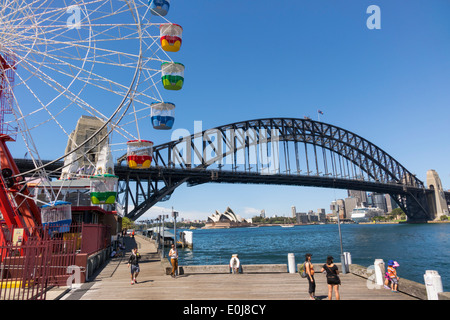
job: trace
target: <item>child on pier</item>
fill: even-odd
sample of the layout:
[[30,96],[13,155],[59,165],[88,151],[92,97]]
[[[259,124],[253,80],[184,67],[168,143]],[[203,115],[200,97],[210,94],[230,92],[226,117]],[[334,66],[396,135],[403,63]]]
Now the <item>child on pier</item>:
[[388,272],[391,283],[391,288],[392,292],[398,292],[397,287],[398,289],[398,282],[399,278],[397,275],[396,267],[400,266],[399,265],[396,261],[390,260],[388,262]]

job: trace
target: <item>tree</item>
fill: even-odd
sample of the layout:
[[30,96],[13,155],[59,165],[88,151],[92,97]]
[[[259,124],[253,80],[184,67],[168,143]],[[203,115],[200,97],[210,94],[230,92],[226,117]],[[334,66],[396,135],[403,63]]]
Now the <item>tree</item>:
[[135,226],[134,222],[129,219],[130,218],[124,217],[122,219],[122,228],[125,229],[134,229],[135,227]]
[[398,219],[399,216],[401,220],[402,219],[406,218],[406,214],[404,212],[401,208],[396,208],[392,210],[390,214],[390,215],[395,218],[393,219]]

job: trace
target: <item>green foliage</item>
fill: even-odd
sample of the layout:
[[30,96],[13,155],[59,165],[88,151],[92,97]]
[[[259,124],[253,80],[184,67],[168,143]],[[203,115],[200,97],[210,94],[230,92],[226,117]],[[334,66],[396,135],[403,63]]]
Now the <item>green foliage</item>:
[[134,222],[129,219],[130,218],[124,217],[122,219],[122,228],[125,229],[134,229],[135,227],[135,226]]
[[[177,229],[181,229],[182,228],[187,229],[191,227],[200,228],[204,227],[205,225],[205,223],[201,222],[198,223],[194,222],[179,222],[177,221],[176,225]],[[174,225],[174,223],[172,222],[168,222],[164,224],[166,225],[165,226],[170,229],[173,229]],[[157,224],[153,225],[156,226],[156,225]]]
[[396,208],[392,210],[390,214],[391,215],[396,216],[394,217],[399,216],[405,215],[406,216],[402,209],[400,208]]
[[295,218],[291,218],[280,216],[282,217],[263,218],[260,216],[255,216],[252,218],[252,222],[256,224],[289,224],[296,223],[296,219]]

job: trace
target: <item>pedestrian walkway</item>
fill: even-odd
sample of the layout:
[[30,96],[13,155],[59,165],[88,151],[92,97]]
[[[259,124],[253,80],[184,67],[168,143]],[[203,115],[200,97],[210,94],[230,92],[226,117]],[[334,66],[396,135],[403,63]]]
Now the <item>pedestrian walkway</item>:
[[[283,273],[276,273],[264,274],[260,273],[248,274],[187,274],[174,278],[165,274],[165,270],[154,243],[140,236],[133,238],[125,236],[126,253],[125,257],[114,258],[110,259],[93,280],[83,284],[80,289],[72,290],[61,298],[65,300],[309,300],[308,281],[297,274]],[[340,288],[341,300],[417,300],[403,293],[393,293],[389,290],[383,289],[369,289],[364,278],[349,273],[340,275],[342,283]],[[140,263],[140,273],[135,284],[131,284],[131,275],[127,263],[131,248],[136,244],[142,257]],[[317,272],[315,276],[317,285],[316,294],[321,299],[327,299],[327,287],[325,275]]]

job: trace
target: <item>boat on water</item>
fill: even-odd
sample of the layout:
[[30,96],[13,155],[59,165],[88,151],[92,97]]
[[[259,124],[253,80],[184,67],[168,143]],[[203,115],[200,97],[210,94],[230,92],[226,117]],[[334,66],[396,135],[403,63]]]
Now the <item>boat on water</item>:
[[294,227],[294,225],[292,224],[284,224],[279,226],[282,226],[280,227],[287,228]]
[[358,223],[363,222],[369,222],[374,218],[372,217],[378,216],[383,214],[383,212],[381,209],[374,207],[376,208],[360,207],[355,207],[351,213],[351,218],[354,222]]

